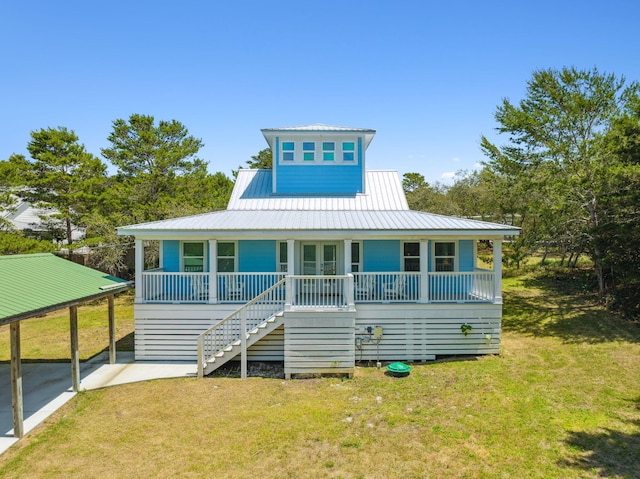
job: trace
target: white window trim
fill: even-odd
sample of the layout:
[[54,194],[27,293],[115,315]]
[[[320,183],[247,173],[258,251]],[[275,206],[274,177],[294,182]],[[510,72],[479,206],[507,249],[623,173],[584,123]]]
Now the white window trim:
[[363,262],[363,242],[360,240],[353,240],[350,245],[357,244],[359,245],[358,251],[359,249],[359,254],[358,261],[354,261],[354,259],[352,255],[351,256],[351,268],[353,273],[353,264],[358,265],[358,273],[362,273],[363,272],[362,268]]
[[185,273],[185,264],[184,245],[191,243],[201,243],[203,246],[203,272],[207,272],[207,266],[208,262],[207,260],[208,250],[208,246],[207,241],[202,241],[180,240],[180,271]]
[[[432,260],[431,265],[431,271],[436,273],[436,262],[435,247],[436,243],[454,243],[455,247],[455,255],[452,257],[454,258],[453,271],[451,272],[459,272],[459,240],[431,240],[431,256]],[[447,256],[441,256],[444,257],[449,257]]]
[[281,255],[281,245],[285,245],[285,251],[287,251],[287,257],[288,255],[288,242],[286,241],[276,240],[276,248],[277,268],[277,272],[282,273],[287,273],[286,268],[283,272],[282,266],[286,266],[288,270],[288,256],[287,261],[283,261]]
[[230,243],[234,244],[233,268],[233,273],[238,272],[238,257],[239,253],[238,246],[238,241],[233,241],[217,240],[217,255],[215,260],[216,262],[216,272],[220,273],[218,262],[219,259],[224,258],[228,259],[232,257],[224,256],[220,256],[220,245],[226,243]]
[[[401,265],[401,269],[404,273],[405,269],[405,258],[418,258],[418,268],[420,268],[420,264],[421,264],[420,259],[423,253],[420,242],[420,240],[408,240],[404,241],[401,241],[400,248]],[[408,243],[417,243],[419,250],[419,256],[404,256],[404,246]],[[420,269],[417,271],[408,271],[411,272],[416,272],[414,273],[420,272]]]

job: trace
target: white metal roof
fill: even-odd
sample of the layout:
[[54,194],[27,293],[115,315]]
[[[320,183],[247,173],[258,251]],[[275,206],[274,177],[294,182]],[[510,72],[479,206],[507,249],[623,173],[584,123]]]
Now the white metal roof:
[[247,233],[280,233],[284,235],[303,232],[310,232],[324,236],[329,233],[336,234],[355,232],[378,234],[452,235],[461,236],[493,236],[517,234],[518,228],[498,224],[407,210],[397,211],[356,211],[338,210],[334,211],[300,210],[287,211],[275,210],[228,210],[217,212],[122,227],[118,228],[119,234],[154,237],[165,237],[178,234],[190,236],[196,234],[202,236]]
[[290,136],[302,136],[307,135],[310,137],[322,136],[322,134],[333,135],[356,135],[364,137],[364,147],[366,149],[372,140],[376,132],[372,129],[325,125],[320,123],[310,125],[275,128],[265,128],[261,130],[266,140],[272,149],[274,149],[273,140],[277,135]]
[[388,170],[366,171],[365,192],[361,194],[328,196],[324,195],[280,195],[272,193],[272,170],[258,170],[240,169],[236,181],[228,206],[228,210],[290,210],[343,211],[374,211],[385,210],[389,211],[404,210],[410,210],[397,172]]
[[319,132],[323,131],[334,132],[362,132],[375,133],[375,130],[364,128],[357,128],[341,126],[333,126],[320,123],[310,125],[272,128],[265,128],[260,130],[263,132],[275,132],[284,131],[293,132],[291,131],[300,132],[305,132],[314,131]]

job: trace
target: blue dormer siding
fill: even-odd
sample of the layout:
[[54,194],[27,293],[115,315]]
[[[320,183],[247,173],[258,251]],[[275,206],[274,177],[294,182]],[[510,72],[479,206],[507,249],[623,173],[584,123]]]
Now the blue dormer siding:
[[364,192],[364,181],[362,168],[358,165],[278,165],[275,177],[275,193],[280,194],[355,194]]
[[362,137],[318,135],[309,134],[303,137],[275,137],[275,145],[273,163],[274,179],[273,190],[274,194],[350,194],[363,193],[365,188],[364,181],[365,176],[363,142]]

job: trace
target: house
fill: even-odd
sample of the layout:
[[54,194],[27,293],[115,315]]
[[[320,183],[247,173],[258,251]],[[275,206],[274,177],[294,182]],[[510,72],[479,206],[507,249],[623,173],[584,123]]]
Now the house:
[[[397,171],[366,171],[365,153],[376,131],[316,124],[302,127],[265,129],[261,130],[273,153],[273,170],[240,170],[227,210],[118,228],[119,234],[135,236],[136,258],[135,339],[136,359],[199,360],[201,374],[207,374],[233,357],[241,357],[244,372],[247,360],[284,361],[286,377],[305,372],[352,372],[356,361],[427,361],[443,355],[499,353],[500,349],[502,304],[501,291],[501,246],[505,235],[517,235],[519,229],[509,226],[409,210]],[[478,262],[477,243],[483,239],[493,243],[493,267],[487,270]],[[159,268],[144,270],[144,248],[153,242],[160,252]]]

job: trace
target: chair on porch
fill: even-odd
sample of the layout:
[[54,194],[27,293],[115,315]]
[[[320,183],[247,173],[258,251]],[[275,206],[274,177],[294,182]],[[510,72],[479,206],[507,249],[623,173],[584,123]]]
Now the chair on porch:
[[388,283],[384,283],[383,294],[384,299],[399,299],[405,296],[406,275],[398,275],[395,279]]
[[354,294],[356,300],[361,300],[372,299],[373,295],[375,283],[375,279],[373,275],[367,275],[363,277],[360,277],[358,282],[355,283],[354,288]]
[[240,301],[244,300],[245,293],[244,292],[245,283],[238,278],[234,276],[235,277],[227,277],[225,287],[225,296],[227,300],[235,300]]
[[208,283],[205,276],[202,275],[192,276],[191,281],[192,297],[194,301],[206,301],[208,298]]

